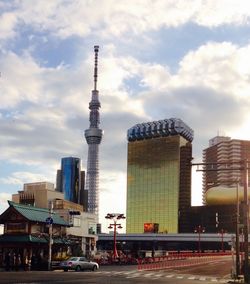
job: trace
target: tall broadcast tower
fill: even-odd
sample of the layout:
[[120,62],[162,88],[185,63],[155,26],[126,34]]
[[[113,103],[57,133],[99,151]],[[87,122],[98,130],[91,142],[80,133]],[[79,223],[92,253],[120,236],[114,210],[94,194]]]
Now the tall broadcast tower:
[[86,190],[88,190],[88,211],[97,215],[99,214],[99,145],[101,142],[103,131],[99,128],[100,120],[99,113],[99,109],[101,105],[99,101],[99,92],[97,89],[97,75],[98,67],[97,69],[98,60],[98,56],[99,46],[94,46],[95,57],[94,76],[94,90],[92,90],[92,98],[89,104],[90,114],[89,116],[90,126],[85,132],[85,136],[88,146],[87,176],[86,177]]

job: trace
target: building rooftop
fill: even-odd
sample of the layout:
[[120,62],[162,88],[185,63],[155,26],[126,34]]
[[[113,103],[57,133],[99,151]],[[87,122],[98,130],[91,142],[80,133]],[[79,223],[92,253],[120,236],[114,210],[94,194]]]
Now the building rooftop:
[[[0,223],[4,217],[5,213],[6,212],[11,208],[13,208],[23,216],[30,221],[39,222],[45,223],[47,218],[51,216],[50,215],[49,209],[45,209],[36,207],[30,205],[26,205],[17,203],[10,201],[8,201],[10,207],[4,212],[2,214],[0,217]],[[57,213],[53,213],[52,212],[51,217],[53,220],[53,224],[62,225],[62,226],[66,226],[69,224],[63,220]]]
[[127,137],[128,141],[133,141],[146,139],[151,138],[169,136],[179,135],[183,137],[189,141],[190,142],[192,142],[194,135],[194,131],[188,126],[180,119],[176,118],[169,118],[171,119],[166,119],[162,120],[137,124],[129,129],[127,132]]
[[54,189],[54,185],[53,183],[44,181],[45,182],[39,182],[29,183],[25,183],[23,186],[23,190],[26,191],[30,189],[41,190],[47,189],[50,190],[56,190]]

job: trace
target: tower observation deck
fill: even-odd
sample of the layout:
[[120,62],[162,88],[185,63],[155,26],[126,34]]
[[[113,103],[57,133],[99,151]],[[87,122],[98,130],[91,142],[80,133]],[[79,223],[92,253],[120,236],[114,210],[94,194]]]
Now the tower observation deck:
[[87,165],[86,186],[86,190],[88,190],[88,212],[98,215],[99,211],[99,145],[101,141],[103,135],[103,131],[99,128],[100,120],[99,109],[101,105],[99,101],[99,91],[97,90],[98,56],[99,46],[94,46],[95,57],[94,76],[94,90],[92,90],[92,96],[91,100],[89,104],[90,113],[89,118],[90,126],[85,132],[85,136],[88,146],[88,158]]

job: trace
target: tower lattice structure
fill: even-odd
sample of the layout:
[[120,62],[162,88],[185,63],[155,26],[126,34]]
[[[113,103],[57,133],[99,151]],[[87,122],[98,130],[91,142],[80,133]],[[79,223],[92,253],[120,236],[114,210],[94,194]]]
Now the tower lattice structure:
[[85,136],[88,146],[88,158],[87,165],[86,186],[86,190],[88,190],[88,211],[97,215],[99,214],[99,145],[101,142],[103,131],[99,128],[100,120],[99,109],[101,105],[99,101],[99,91],[97,90],[98,56],[99,46],[94,46],[95,57],[94,76],[94,90],[92,90],[92,98],[89,104],[90,114],[89,116],[90,126],[85,132]]

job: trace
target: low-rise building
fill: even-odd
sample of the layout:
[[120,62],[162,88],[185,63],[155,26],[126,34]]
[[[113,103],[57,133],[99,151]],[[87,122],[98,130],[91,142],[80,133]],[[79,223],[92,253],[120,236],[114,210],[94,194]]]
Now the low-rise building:
[[88,256],[92,255],[96,252],[97,230],[97,224],[98,222],[96,214],[86,212],[81,204],[75,203],[64,199],[64,194],[55,190],[53,183],[45,182],[37,182],[35,183],[28,183],[24,184],[23,190],[17,193],[12,195],[12,201],[17,203],[26,204],[42,208],[50,208],[66,221],[70,225],[66,229],[66,233],[67,239],[71,241],[72,255],[76,255],[82,254]]
[[[12,202],[8,200],[9,206],[0,216],[0,223],[4,225],[4,233],[0,237],[0,266],[4,263],[7,269],[12,267],[16,269],[18,264],[19,268],[27,266],[30,264],[33,268],[45,266],[48,260],[49,250],[49,242],[50,236],[53,241],[52,250],[52,257],[57,258],[67,255],[70,246],[70,242],[66,235],[66,228],[69,224],[56,213],[52,213],[47,209]],[[49,232],[49,225],[53,229]]]

